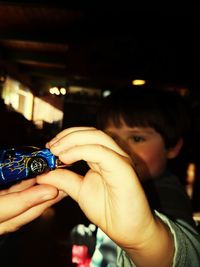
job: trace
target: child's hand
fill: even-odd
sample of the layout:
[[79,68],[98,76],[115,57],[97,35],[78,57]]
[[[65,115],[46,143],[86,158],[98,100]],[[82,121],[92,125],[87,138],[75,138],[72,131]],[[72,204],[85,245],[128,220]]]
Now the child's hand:
[[35,179],[31,179],[29,180],[23,181],[18,184],[12,186],[8,189],[4,190],[0,190],[0,235],[15,231],[24,225],[35,219],[43,213],[45,209],[49,207],[60,200],[64,197],[64,193],[59,191],[55,188],[49,185],[35,185]]
[[75,127],[64,130],[53,139],[47,145],[54,154],[58,156],[60,160],[66,164],[71,164],[77,161],[82,160],[86,161],[89,165],[90,169],[84,177],[69,170],[59,169],[42,175],[37,178],[37,182],[41,184],[50,184],[64,191],[77,201],[83,211],[92,222],[97,225],[116,242],[123,247],[136,246],[144,242],[144,233],[146,232],[145,238],[148,238],[149,227],[151,228],[153,217],[150,211],[145,195],[136,175],[130,163],[130,160],[126,153],[105,133],[94,128],[80,127]]

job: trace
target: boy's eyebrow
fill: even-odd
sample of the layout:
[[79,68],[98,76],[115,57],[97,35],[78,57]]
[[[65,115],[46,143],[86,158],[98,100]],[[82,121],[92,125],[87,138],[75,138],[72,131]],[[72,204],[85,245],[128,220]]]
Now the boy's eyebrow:
[[128,131],[127,134],[135,136],[133,135],[137,136],[135,135],[140,136],[151,136],[155,134],[155,132],[151,131],[139,131],[135,130],[137,131]]
[[155,130],[151,128],[142,127],[140,128],[135,127],[134,129],[129,129],[127,130],[131,133],[146,133],[151,134],[155,132]]

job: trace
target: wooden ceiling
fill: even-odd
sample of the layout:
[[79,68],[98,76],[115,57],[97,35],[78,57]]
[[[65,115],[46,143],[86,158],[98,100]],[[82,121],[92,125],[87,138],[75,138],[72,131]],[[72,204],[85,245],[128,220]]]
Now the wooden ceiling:
[[183,6],[177,10],[168,8],[157,10],[152,6],[135,6],[131,8],[121,6],[109,7],[93,5],[82,5],[82,1],[74,3],[69,1],[0,1],[0,56],[1,70],[21,80],[33,89],[36,94],[41,94],[50,84],[71,85],[79,85],[89,87],[114,88],[129,84],[132,79],[141,77],[149,80],[180,83],[188,84],[193,87],[198,87],[198,79],[200,67],[200,41],[199,37],[200,25],[197,6],[192,5],[188,8]]

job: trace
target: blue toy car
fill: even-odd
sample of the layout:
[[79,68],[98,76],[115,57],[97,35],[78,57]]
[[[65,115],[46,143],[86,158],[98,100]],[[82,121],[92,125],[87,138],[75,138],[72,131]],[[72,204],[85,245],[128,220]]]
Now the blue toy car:
[[34,177],[42,173],[55,169],[57,166],[58,161],[56,157],[51,153],[49,149],[46,148],[42,149],[35,147],[29,146],[19,148],[1,149],[0,152],[0,184],[8,184],[25,179]]

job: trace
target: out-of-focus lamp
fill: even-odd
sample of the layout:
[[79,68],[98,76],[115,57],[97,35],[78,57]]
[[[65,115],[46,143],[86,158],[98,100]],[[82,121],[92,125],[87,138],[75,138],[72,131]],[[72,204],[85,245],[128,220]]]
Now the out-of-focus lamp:
[[146,84],[146,81],[142,79],[136,79],[132,81],[132,85],[136,86],[140,86]]
[[60,92],[62,95],[66,95],[66,90],[63,86],[61,89],[60,87]]
[[66,95],[67,91],[66,88],[62,87],[60,88],[56,86],[55,87],[51,87],[49,90],[50,94],[55,95],[61,95],[59,94],[63,95]]

